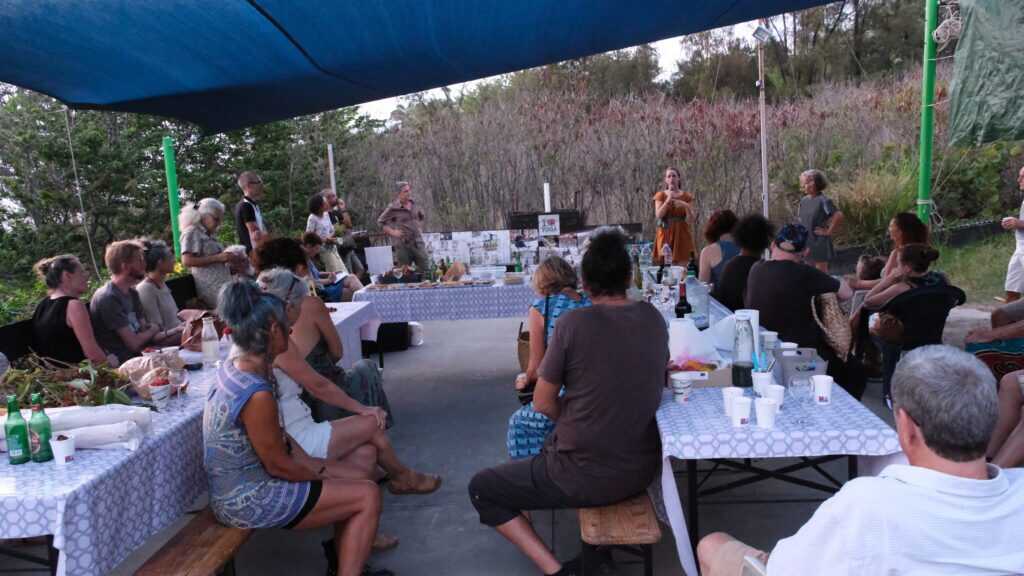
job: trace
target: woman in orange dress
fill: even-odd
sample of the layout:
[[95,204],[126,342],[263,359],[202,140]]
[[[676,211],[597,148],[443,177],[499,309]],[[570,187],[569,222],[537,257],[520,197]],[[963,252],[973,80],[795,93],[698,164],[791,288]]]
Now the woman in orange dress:
[[695,197],[692,193],[680,190],[680,175],[677,169],[671,167],[666,169],[664,177],[665,188],[654,195],[655,214],[657,219],[657,226],[654,247],[654,262],[659,265],[662,260],[662,248],[666,243],[671,247],[673,264],[686,266],[696,250],[690,224],[693,218]]

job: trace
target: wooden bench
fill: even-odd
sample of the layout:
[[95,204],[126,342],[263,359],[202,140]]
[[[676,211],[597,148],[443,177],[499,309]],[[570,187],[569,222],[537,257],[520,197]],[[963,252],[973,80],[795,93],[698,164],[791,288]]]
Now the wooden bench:
[[592,547],[598,546],[618,548],[642,558],[645,576],[653,576],[652,545],[661,540],[661,530],[651,500],[645,492],[619,503],[604,507],[579,509],[578,513],[583,549],[582,563],[585,572]]
[[238,549],[247,541],[251,534],[252,530],[227,527],[218,522],[211,510],[207,508],[198,514],[136,572],[136,576],[214,576],[219,574],[234,576],[234,557]]

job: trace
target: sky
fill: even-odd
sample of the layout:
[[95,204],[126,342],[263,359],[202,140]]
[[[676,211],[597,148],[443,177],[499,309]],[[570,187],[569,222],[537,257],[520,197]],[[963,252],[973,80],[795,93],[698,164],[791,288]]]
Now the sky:
[[[652,43],[658,52],[661,72],[658,80],[667,78],[675,71],[676,63],[682,55],[682,50],[680,42],[681,36]],[[393,97],[363,104],[359,106],[360,112],[381,120],[388,120],[392,111],[400,104],[400,97]],[[488,78],[448,86],[454,94],[458,94],[460,88],[487,81]],[[436,97],[444,97],[441,89],[433,89],[427,93]],[[742,24],[737,27],[744,27],[748,24]],[[739,34],[741,30],[737,29],[735,33]]]

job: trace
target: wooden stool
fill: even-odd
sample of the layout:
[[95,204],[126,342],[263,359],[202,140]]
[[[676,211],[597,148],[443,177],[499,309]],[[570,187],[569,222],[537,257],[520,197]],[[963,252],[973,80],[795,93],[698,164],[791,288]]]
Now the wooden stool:
[[580,509],[578,513],[583,547],[583,567],[585,572],[591,547],[598,546],[614,547],[641,557],[643,561],[645,576],[653,576],[652,545],[661,540],[661,530],[651,501],[646,492],[620,502],[606,507]]
[[136,576],[167,576],[171,575],[192,576],[214,576],[218,574],[234,576],[234,557],[237,551],[250,537],[252,530],[229,527],[219,524],[211,510],[207,508],[198,514],[136,572]]

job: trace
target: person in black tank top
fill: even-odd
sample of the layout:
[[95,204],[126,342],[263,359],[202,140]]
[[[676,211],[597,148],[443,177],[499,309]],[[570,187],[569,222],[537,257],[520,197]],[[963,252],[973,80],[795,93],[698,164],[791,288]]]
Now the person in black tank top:
[[48,289],[48,296],[38,303],[33,315],[30,348],[40,356],[72,364],[76,364],[87,358],[94,363],[110,363],[110,359],[95,340],[87,306],[79,298],[87,289],[89,274],[74,255],[62,255],[40,261],[33,267]]

